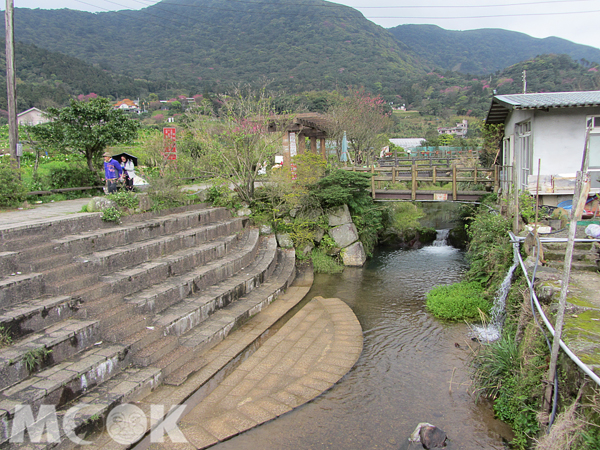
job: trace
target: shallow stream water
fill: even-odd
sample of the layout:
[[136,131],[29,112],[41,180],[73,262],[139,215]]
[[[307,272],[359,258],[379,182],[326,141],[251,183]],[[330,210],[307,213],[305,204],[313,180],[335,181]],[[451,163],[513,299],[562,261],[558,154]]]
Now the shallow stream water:
[[425,309],[425,294],[435,285],[452,283],[460,280],[466,268],[463,252],[442,244],[409,251],[379,251],[363,268],[347,269],[340,275],[317,275],[308,296],[339,297],[351,307],[362,325],[364,337],[363,353],[354,368],[331,389],[313,401],[279,418],[214,447],[218,450],[243,450],[266,449],[270,450],[335,449],[420,449],[420,444],[409,444],[408,438],[419,422],[428,422],[439,427],[447,433],[450,440],[448,449],[503,449],[504,441],[512,438],[509,427],[494,418],[490,405],[484,402],[476,403],[469,393],[470,383],[468,373],[469,347],[468,330],[465,324],[443,323],[433,318]]

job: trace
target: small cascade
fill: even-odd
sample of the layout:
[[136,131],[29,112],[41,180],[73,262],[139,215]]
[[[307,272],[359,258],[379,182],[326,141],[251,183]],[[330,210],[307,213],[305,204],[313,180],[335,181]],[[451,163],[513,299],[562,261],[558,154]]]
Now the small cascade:
[[493,305],[490,311],[490,320],[488,324],[484,326],[473,326],[469,337],[477,338],[480,341],[486,343],[494,342],[500,338],[505,316],[505,306],[506,300],[512,281],[512,276],[518,264],[518,246],[513,246],[514,261],[507,273],[502,283],[498,289],[495,296]]
[[450,229],[442,229],[440,230],[436,230],[437,234],[436,236],[436,240],[432,243],[432,246],[437,247],[443,247],[448,245],[447,240],[449,235]]

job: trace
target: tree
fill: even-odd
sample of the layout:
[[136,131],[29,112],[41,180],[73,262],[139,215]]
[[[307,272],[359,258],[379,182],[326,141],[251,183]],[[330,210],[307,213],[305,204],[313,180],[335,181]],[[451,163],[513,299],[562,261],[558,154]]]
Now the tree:
[[182,121],[185,133],[192,135],[185,138],[195,142],[194,148],[200,162],[211,175],[229,179],[234,185],[242,200],[250,202],[254,197],[254,185],[261,167],[265,164],[272,164],[274,156],[281,147],[283,134],[285,127],[286,115],[275,117],[272,113],[275,99],[264,88],[256,90],[243,86],[234,89],[232,95],[220,97],[216,102],[220,107],[216,114],[205,109],[197,109],[186,114],[186,118]]
[[374,97],[361,91],[352,91],[349,96],[328,111],[327,115],[330,125],[329,133],[332,138],[341,141],[345,130],[353,158],[357,164],[368,163],[372,157],[379,154],[379,149],[387,144],[387,139],[382,134],[390,129],[393,124],[390,113],[387,109],[387,104],[380,96]]
[[49,108],[47,114],[53,121],[28,128],[32,135],[40,144],[56,148],[60,150],[81,153],[86,157],[88,166],[91,171],[96,170],[93,164],[94,157],[101,155],[108,146],[132,141],[137,135],[139,124],[127,117],[123,111],[114,109],[107,98],[97,97],[85,102],[71,99],[70,106],[61,109]]

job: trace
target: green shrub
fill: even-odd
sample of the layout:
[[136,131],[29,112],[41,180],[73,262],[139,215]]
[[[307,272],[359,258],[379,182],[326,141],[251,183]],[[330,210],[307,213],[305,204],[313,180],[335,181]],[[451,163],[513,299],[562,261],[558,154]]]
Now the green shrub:
[[50,167],[47,173],[48,186],[52,189],[58,189],[78,187],[94,186],[98,184],[99,182],[97,175],[89,170],[86,166],[80,165],[75,165],[69,166],[63,163],[56,163],[56,166]]
[[120,210],[114,207],[107,207],[109,208],[105,208],[102,212],[102,220],[109,222],[113,222],[118,223],[120,222],[121,215],[122,215]]
[[157,211],[186,205],[190,203],[190,198],[179,188],[178,180],[173,177],[157,177],[150,180],[147,192],[152,202],[152,210]]
[[490,304],[483,296],[483,290],[478,283],[470,282],[461,282],[452,285],[444,286],[435,286],[427,295],[427,300],[426,305],[435,317],[448,320],[473,320],[480,317],[480,310],[485,313],[489,312]]
[[124,209],[135,210],[139,205],[139,200],[137,196],[133,192],[125,190],[120,190],[120,191],[108,195],[107,197],[116,204],[120,208]]
[[340,273],[344,270],[344,266],[338,262],[337,262],[335,258],[328,255],[323,252],[323,250],[317,248],[312,250],[311,256],[313,267],[314,272],[317,273],[333,274]]
[[225,207],[231,209],[237,209],[241,208],[241,201],[237,193],[233,191],[229,188],[229,182],[225,180],[215,180],[214,184],[207,189],[207,201],[210,202],[213,206],[220,207]]
[[14,207],[19,205],[25,201],[27,190],[19,178],[18,173],[8,165],[0,165],[0,207]]

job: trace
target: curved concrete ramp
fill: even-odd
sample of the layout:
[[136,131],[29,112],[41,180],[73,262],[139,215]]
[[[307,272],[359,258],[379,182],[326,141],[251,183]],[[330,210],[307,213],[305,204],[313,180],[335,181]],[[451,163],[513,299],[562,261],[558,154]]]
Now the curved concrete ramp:
[[[316,297],[305,306],[230,375],[208,396],[181,420],[179,427],[189,441],[185,448],[205,448],[273,419],[313,399],[331,387],[349,371],[359,358],[363,344],[362,329],[352,310],[341,299]],[[160,448],[170,448],[166,442]]]

